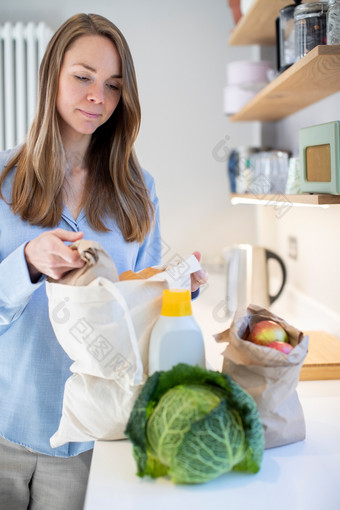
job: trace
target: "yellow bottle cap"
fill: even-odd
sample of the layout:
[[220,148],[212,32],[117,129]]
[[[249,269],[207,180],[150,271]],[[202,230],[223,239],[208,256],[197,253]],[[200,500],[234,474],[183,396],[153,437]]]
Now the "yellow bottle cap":
[[162,304],[161,315],[166,316],[185,316],[192,315],[191,298],[191,292],[187,289],[165,289],[163,292],[163,300]]

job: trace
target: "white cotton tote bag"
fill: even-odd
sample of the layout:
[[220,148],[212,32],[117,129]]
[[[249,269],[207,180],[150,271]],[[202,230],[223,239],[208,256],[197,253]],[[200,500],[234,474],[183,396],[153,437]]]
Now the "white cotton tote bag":
[[98,243],[80,240],[71,247],[78,250],[85,263],[84,267],[69,273],[62,280],[47,279],[46,286],[49,308],[49,317],[58,341],[73,362],[70,368],[72,374],[65,384],[62,415],[58,429],[50,439],[50,444],[54,448],[69,442],[97,440],[112,440],[125,438],[124,431],[134,402],[148,374],[148,349],[152,327],[160,315],[163,290],[167,288],[190,288],[190,274],[200,269],[200,264],[193,255],[176,267],[172,266],[147,279],[119,281],[114,263]]

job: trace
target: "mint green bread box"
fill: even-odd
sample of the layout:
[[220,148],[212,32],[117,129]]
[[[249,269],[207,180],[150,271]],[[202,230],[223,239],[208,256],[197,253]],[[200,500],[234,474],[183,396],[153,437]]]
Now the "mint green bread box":
[[340,194],[340,152],[339,148],[340,142],[340,122],[338,120],[322,124],[306,127],[299,130],[299,149],[301,173],[301,191],[308,193],[333,194],[336,195]]

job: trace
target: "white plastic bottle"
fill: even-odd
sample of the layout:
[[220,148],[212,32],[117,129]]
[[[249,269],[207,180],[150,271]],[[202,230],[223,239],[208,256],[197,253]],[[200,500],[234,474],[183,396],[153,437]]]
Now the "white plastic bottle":
[[205,356],[204,341],[201,329],[192,315],[191,298],[190,290],[180,289],[163,290],[163,298],[161,314],[154,327],[151,334],[149,350],[149,375],[159,370],[169,370],[178,363],[185,363],[191,365],[198,365],[205,368]]

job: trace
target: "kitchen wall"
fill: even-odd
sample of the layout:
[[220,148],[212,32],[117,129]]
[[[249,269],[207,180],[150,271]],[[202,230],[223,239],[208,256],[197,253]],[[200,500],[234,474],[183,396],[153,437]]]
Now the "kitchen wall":
[[[331,328],[333,333],[340,337],[340,294],[339,290],[340,274],[340,265],[339,261],[340,249],[340,205],[336,205],[325,208],[317,207],[289,207],[282,218],[276,208],[270,206],[258,207],[258,242],[278,251],[287,264],[289,284],[296,290],[298,295],[302,295],[312,304],[311,309],[315,310],[314,317],[310,317],[310,321],[317,325],[322,322],[321,316],[327,316],[326,327]],[[303,127],[335,120],[340,120],[340,92],[269,126],[273,134],[277,146],[291,150],[294,155],[298,155],[298,130]],[[297,242],[297,258],[290,257],[289,238],[294,237]]]
[[138,78],[143,117],[141,131],[136,147],[141,164],[154,175],[161,204],[161,221],[164,241],[169,248],[167,257],[177,254],[184,256],[199,248],[207,262],[220,258],[222,247],[238,242],[255,242],[255,216],[253,207],[241,206],[236,209],[229,204],[226,159],[228,150],[234,146],[258,143],[259,129],[257,123],[233,124],[222,113],[222,93],[225,82],[225,65],[228,60],[248,59],[253,57],[254,48],[249,47],[229,48],[227,41],[233,22],[226,0],[174,0],[170,1],[148,0],[99,0],[95,2],[87,0],[72,0],[50,3],[43,0],[12,0],[1,7],[1,21],[36,21],[45,20],[54,30],[70,16],[78,12],[95,12],[110,18],[122,31],[128,40],[134,59]]

